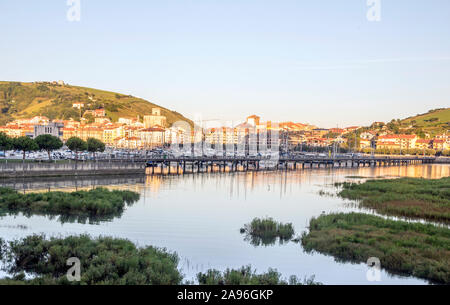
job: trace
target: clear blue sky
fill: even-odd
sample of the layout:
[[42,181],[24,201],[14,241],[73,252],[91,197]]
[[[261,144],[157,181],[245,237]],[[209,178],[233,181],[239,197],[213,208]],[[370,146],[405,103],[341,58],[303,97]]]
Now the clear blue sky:
[[65,0],[26,1],[22,0],[1,0],[0,5],[0,79],[22,81],[63,80],[71,84],[116,91],[142,97],[192,117],[200,113],[204,119],[223,119],[238,120],[252,114],[258,114],[264,119],[306,122],[326,127],[358,125],[404,117],[450,105],[450,0],[381,0],[381,22],[368,22],[366,0],[216,0],[161,0],[157,1],[141,0],[116,1],[98,0],[81,0],[81,22],[68,22],[66,18],[68,7]]

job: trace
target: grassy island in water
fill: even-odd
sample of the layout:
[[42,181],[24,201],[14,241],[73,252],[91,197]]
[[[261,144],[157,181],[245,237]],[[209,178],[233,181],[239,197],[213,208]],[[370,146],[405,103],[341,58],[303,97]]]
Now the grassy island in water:
[[360,206],[373,209],[378,213],[391,216],[396,216],[440,222],[450,223],[450,177],[434,180],[415,178],[388,179],[378,180],[369,180],[363,183],[342,183],[337,185],[343,188],[339,194],[342,198],[354,200],[358,200]]
[[139,194],[131,191],[121,190],[116,190],[110,191],[105,188],[98,188],[88,191],[64,192],[50,192],[22,194],[13,189],[5,188],[0,188],[0,213],[14,213],[21,212],[27,214],[34,214],[75,215],[103,216],[116,214],[122,212],[126,204],[130,204],[138,200],[140,196]]

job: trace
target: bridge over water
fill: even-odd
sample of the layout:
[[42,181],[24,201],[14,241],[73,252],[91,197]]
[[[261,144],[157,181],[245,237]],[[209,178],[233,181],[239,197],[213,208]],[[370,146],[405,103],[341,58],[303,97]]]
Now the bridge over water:
[[[439,163],[436,158],[426,157],[360,157],[356,158],[346,157],[333,158],[313,157],[303,157],[272,159],[257,157],[238,158],[230,157],[195,157],[167,158],[114,159],[89,161],[37,162],[0,162],[0,178],[20,178],[63,176],[92,176],[101,175],[110,176],[143,174],[178,174],[212,172],[227,172],[273,170],[288,170],[322,168],[337,168],[395,166],[403,166],[417,164]],[[450,163],[450,158],[445,162]]]
[[146,166],[151,174],[160,174],[164,173],[171,174],[178,174],[208,172],[252,171],[267,170],[292,170],[310,168],[329,168],[394,166],[403,166],[415,164],[428,164],[436,162],[434,157],[345,157],[333,158],[311,157],[284,157],[277,159],[258,157],[237,158],[231,157],[206,157],[188,158],[184,157],[182,158],[165,158],[147,159]]

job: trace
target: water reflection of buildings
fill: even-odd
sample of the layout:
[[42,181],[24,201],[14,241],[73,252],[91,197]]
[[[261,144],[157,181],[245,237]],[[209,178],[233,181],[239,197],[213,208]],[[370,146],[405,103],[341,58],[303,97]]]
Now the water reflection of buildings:
[[97,187],[107,187],[111,189],[127,189],[140,192],[144,190],[153,196],[161,192],[161,188],[170,189],[178,188],[182,189],[188,187],[200,192],[207,191],[226,190],[230,198],[242,196],[246,199],[246,194],[259,191],[263,188],[270,192],[278,192],[280,197],[293,193],[295,189],[307,185],[316,185],[320,186],[329,185],[345,180],[347,176],[378,178],[413,177],[418,177],[430,179],[437,179],[450,176],[450,165],[442,164],[432,164],[428,165],[417,165],[397,167],[386,167],[343,169],[311,169],[292,171],[276,171],[213,173],[208,173],[177,175],[163,175],[100,177],[79,177],[75,179],[45,178],[37,180],[29,178],[21,179],[12,179],[2,182],[1,186],[14,188],[26,192],[34,190],[48,191],[53,190],[63,190],[68,191],[72,190],[91,189]]
[[106,187],[110,189],[125,189],[139,191],[144,182],[145,176],[128,176],[118,176],[114,177],[110,176],[82,177],[68,177],[64,178],[44,177],[38,179],[34,178],[8,179],[0,184],[3,187],[8,187],[16,189],[23,192],[50,191],[54,191],[58,190],[63,191],[70,191],[87,190],[99,187]]
[[146,188],[152,193],[156,193],[155,194],[159,193],[161,187],[162,181],[162,176],[146,176],[145,183]]

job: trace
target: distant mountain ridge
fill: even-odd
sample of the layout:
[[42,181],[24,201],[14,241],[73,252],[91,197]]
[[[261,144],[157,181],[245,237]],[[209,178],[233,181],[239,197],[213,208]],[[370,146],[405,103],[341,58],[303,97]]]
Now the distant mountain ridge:
[[[177,112],[133,96],[90,88],[74,86],[55,82],[36,82],[32,83],[0,81],[0,125],[19,118],[29,118],[35,116],[45,116],[51,119],[79,119],[85,110],[94,110],[103,107],[106,111],[106,116],[115,121],[122,117],[135,118],[140,116],[141,120],[143,116],[152,113],[152,108],[158,107],[161,108],[161,114],[167,117],[167,123],[170,125],[177,121],[185,121],[192,125],[192,121]],[[81,103],[86,106],[80,111],[72,106],[76,103]]]

